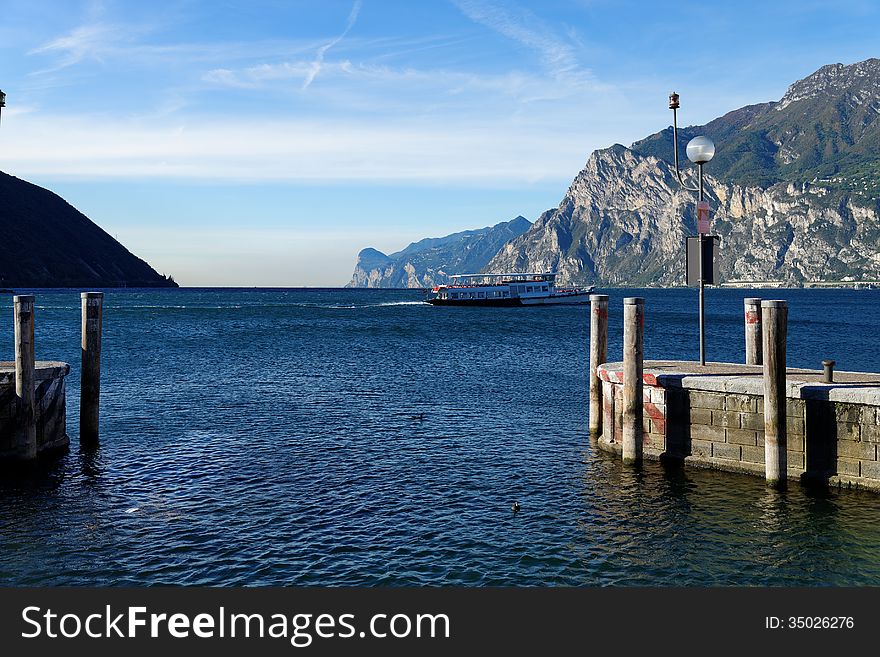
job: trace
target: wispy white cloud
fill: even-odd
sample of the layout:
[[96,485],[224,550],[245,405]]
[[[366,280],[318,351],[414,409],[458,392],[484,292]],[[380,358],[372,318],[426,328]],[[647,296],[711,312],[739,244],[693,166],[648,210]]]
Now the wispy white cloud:
[[[607,145],[608,124],[640,113],[624,107],[619,92],[599,84],[579,63],[572,40],[552,30],[530,12],[469,0],[457,0],[466,15],[539,53],[539,65],[491,72],[461,68],[460,59],[392,57],[394,51],[461,43],[462,33],[409,37],[350,37],[363,5],[359,0],[352,5],[343,31],[331,40],[157,43],[150,27],[123,29],[110,23],[89,23],[32,51],[59,57],[59,67],[89,61],[105,61],[107,65],[83,70],[98,75],[112,66],[122,71],[138,68],[146,81],[173,71],[152,103],[96,116],[90,107],[76,108],[63,118],[56,112],[21,115],[15,130],[8,132],[0,163],[25,175],[101,178],[143,178],[269,181],[457,181],[507,185],[546,179],[565,181],[579,168],[592,148]],[[217,101],[219,89],[235,103],[234,118]],[[589,113],[611,118],[584,122],[584,101],[590,97]],[[433,68],[427,61],[447,62]]]
[[[393,111],[395,107],[404,113],[412,113],[415,107],[422,114],[429,108],[446,107],[449,112],[465,114],[480,108],[485,112],[500,112],[505,115],[516,110],[516,106],[544,101],[550,102],[576,98],[593,91],[613,91],[610,87],[587,77],[578,77],[562,80],[541,73],[515,70],[498,73],[485,73],[437,68],[398,67],[364,62],[346,60],[324,61],[322,74],[328,82],[320,90],[326,103],[364,110]],[[302,60],[271,64],[265,64],[234,70],[226,68],[212,70],[202,76],[202,81],[213,86],[259,90],[288,89],[285,81],[305,79],[310,69],[310,61]]]
[[213,85],[240,88],[246,88],[254,86],[253,82],[249,81],[234,71],[227,68],[217,68],[209,71],[202,76],[203,81]]
[[167,66],[173,66],[175,71],[187,71],[189,67],[215,63],[253,61],[295,55],[305,58],[316,47],[315,39],[235,41],[198,41],[171,43],[151,43],[149,37],[154,29],[149,26],[102,22],[98,21],[83,24],[26,52],[30,56],[55,57],[52,65],[33,74],[53,72],[82,63],[93,62],[110,66],[139,66],[159,68],[167,71]]
[[[264,89],[273,82],[286,81],[293,79],[300,79],[304,81],[301,90],[305,90],[310,77],[314,80],[314,61],[302,60],[269,64],[265,63],[238,69],[222,68],[213,69],[202,75],[201,80],[209,85],[216,86],[249,89]],[[322,64],[325,72],[328,68],[336,72],[346,69],[346,62]]]
[[[482,76],[463,72],[439,70],[422,70],[410,67],[406,68],[397,68],[389,66],[358,63],[346,59],[341,61],[325,62],[323,66],[326,74],[332,77],[343,76],[381,83],[393,82],[403,80],[426,80],[448,81],[453,79],[457,81],[476,79]],[[219,85],[240,86],[250,86],[308,76],[311,71],[311,63],[305,59],[298,61],[288,61],[276,64],[262,64],[233,71],[229,69],[216,69],[208,72],[202,79]],[[498,76],[485,76],[489,78]]]
[[307,89],[321,70],[326,52],[332,47],[339,43],[350,31],[353,27],[356,21],[362,5],[362,0],[355,0],[348,17],[346,26],[343,32],[338,36],[318,49],[316,56],[311,65],[302,86],[303,89]]
[[579,64],[572,44],[547,26],[542,20],[529,10],[517,7],[511,3],[506,3],[502,6],[485,0],[451,0],[470,20],[485,26],[522,45],[537,52],[543,64],[551,74],[561,77],[589,74]]
[[54,66],[39,72],[56,71],[79,63],[85,60],[90,59],[101,62],[108,53],[111,45],[120,39],[120,33],[117,27],[100,23],[94,23],[77,27],[65,35],[52,40],[36,49],[31,50],[29,54],[54,54],[60,57]]
[[37,73],[45,73],[54,72],[80,63],[87,60],[102,62],[116,43],[123,39],[131,30],[108,22],[104,19],[106,11],[104,3],[100,0],[89,0],[85,5],[85,22],[63,35],[49,41],[38,47],[31,50],[28,54],[57,55],[58,59],[54,65]]
[[0,168],[17,174],[75,178],[159,178],[172,179],[313,182],[369,181],[486,183],[506,185],[525,181],[566,180],[583,164],[586,134],[575,140],[569,130],[511,120],[448,121],[441,124],[430,121],[377,120],[373,122],[352,120],[327,121],[194,118],[170,128],[167,122],[109,120],[102,116],[71,118],[30,113],[12,117],[0,156]]

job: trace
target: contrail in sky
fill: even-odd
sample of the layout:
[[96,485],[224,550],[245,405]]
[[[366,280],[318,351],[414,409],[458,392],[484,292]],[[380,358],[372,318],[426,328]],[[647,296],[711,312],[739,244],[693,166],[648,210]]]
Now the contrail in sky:
[[340,35],[318,49],[315,60],[313,61],[310,69],[302,86],[303,90],[307,89],[320,71],[325,54],[329,49],[338,43],[345,37],[355,24],[357,18],[362,4],[362,0],[356,0],[350,12],[345,29]]

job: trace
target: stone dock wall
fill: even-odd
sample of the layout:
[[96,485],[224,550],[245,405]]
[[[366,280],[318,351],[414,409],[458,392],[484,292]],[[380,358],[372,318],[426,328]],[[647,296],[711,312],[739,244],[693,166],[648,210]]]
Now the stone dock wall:
[[[37,454],[41,455],[68,448],[69,440],[66,431],[66,402],[65,377],[69,374],[70,368],[68,364],[59,362],[37,361],[35,365],[35,407],[37,442]],[[15,388],[15,364],[11,362],[0,362],[0,460],[14,460],[18,458],[18,450],[24,428],[18,417],[19,411]]]
[[[688,465],[765,476],[763,385],[760,367],[718,364],[711,374],[687,374],[685,368],[666,361],[645,361],[643,380],[643,453],[646,458],[678,460]],[[877,457],[880,440],[880,384],[821,384],[815,371],[789,370],[786,389],[788,478],[822,481],[835,485],[880,491],[880,462]],[[598,367],[603,397],[603,430],[598,442],[601,448],[617,452],[621,451],[623,414],[623,363],[609,363]]]

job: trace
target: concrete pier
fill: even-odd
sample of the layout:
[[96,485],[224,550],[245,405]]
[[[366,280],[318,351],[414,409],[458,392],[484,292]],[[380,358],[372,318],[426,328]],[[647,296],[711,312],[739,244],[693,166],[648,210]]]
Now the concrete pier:
[[[709,363],[703,368],[697,362],[645,361],[643,374],[644,458],[683,462],[685,466],[709,468],[765,477],[765,417],[763,367],[730,363]],[[786,470],[779,475],[796,480],[880,491],[880,374],[835,371],[834,383],[825,383],[823,370],[787,368],[784,386],[780,390],[786,409]],[[603,383],[604,415],[603,432],[598,442],[600,448],[621,454],[622,440],[624,363],[617,362],[601,365],[598,371]]]
[[[61,362],[45,361],[36,361],[34,368],[34,453],[36,458],[53,453],[64,451],[70,445],[66,430],[66,402],[65,379],[70,370],[69,365]],[[0,461],[14,461],[21,460],[20,446],[23,440],[23,424],[17,413],[16,374],[16,367],[13,361],[0,362]]]
[[602,385],[597,372],[599,366],[607,361],[608,302],[610,298],[606,295],[590,295],[591,309],[590,340],[589,367],[589,392],[590,396],[589,417],[589,428],[591,436],[597,437],[601,434],[602,426]]

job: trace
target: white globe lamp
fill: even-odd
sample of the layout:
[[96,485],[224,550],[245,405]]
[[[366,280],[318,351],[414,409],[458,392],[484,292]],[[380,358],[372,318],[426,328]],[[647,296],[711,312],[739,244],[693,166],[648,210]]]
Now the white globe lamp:
[[686,148],[687,157],[695,164],[702,165],[708,162],[714,157],[715,151],[715,145],[708,137],[702,136],[697,136],[689,141]]

